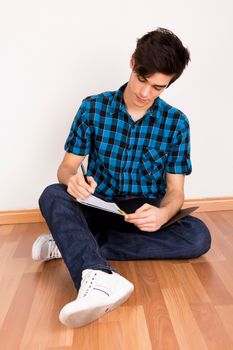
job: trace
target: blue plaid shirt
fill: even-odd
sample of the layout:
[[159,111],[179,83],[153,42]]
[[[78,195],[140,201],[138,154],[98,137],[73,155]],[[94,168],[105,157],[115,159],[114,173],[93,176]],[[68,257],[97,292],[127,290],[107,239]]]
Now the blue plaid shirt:
[[155,99],[153,104],[142,118],[135,122],[127,112],[123,97],[123,92],[127,84],[126,82],[119,90],[107,92],[85,98],[82,103],[75,117],[65,145],[65,151],[78,155],[89,155],[87,175],[93,176],[98,185],[95,192],[101,194],[110,199],[116,196],[141,196],[149,198],[156,198],[164,196],[166,189],[166,173],[181,174],[191,174],[189,123],[187,117],[179,110],[171,106],[159,97]]

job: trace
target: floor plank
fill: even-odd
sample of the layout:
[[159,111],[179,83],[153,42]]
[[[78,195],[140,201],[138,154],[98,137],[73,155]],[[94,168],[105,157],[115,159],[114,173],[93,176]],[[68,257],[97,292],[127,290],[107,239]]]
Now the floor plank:
[[68,329],[60,323],[58,317],[61,308],[76,297],[76,291],[62,259],[41,263],[31,261],[31,247],[38,234],[50,232],[45,223],[32,224],[4,225],[0,226],[0,298],[1,302],[0,315],[0,347],[5,350],[60,350],[64,349],[101,350],[178,350],[233,349],[233,220],[233,211],[194,213],[193,215],[203,220],[209,228],[212,236],[212,248],[208,253],[198,259],[178,260],[112,261],[111,265],[121,274],[134,283],[135,291],[126,303],[87,326],[79,329]]

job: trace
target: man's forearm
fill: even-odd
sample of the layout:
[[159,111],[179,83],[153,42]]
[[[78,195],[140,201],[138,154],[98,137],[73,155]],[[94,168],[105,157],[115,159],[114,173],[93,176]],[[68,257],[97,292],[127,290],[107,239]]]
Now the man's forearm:
[[64,157],[64,158],[59,167],[57,171],[57,177],[60,183],[62,183],[68,186],[68,183],[71,177],[77,174],[78,169],[80,165],[81,165],[85,158],[85,156],[72,154],[67,152]]
[[77,172],[73,169],[67,166],[66,166],[63,165],[59,167],[57,173],[57,177],[59,182],[64,184],[67,185],[69,180],[71,176],[75,175]]
[[160,208],[163,208],[167,217],[166,219],[168,219],[166,221],[170,220],[181,208],[183,204],[184,200],[184,193],[176,190],[170,190],[172,191],[167,191],[167,192],[162,200],[160,204]]

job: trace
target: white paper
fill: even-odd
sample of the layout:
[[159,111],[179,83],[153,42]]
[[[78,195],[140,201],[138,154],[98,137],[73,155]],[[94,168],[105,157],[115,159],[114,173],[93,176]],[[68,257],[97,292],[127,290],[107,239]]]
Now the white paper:
[[107,202],[99,198],[92,195],[89,196],[89,197],[84,200],[76,200],[79,202],[85,205],[90,206],[97,208],[114,213],[120,215],[124,215],[121,211],[121,209],[113,202]]

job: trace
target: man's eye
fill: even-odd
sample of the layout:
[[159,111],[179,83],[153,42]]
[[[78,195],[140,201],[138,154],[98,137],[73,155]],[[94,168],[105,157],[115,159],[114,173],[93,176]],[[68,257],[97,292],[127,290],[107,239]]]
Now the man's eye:
[[160,91],[162,90],[162,88],[154,87],[155,90]]

